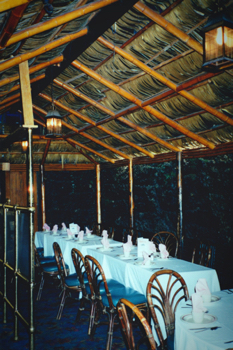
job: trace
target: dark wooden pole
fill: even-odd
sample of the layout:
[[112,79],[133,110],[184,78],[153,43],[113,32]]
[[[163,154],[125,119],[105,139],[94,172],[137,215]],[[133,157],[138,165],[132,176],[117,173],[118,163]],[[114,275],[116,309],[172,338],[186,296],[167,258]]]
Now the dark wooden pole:
[[184,240],[183,233],[183,210],[182,191],[182,154],[183,153],[179,152],[177,154],[177,179],[178,199],[178,208],[177,227],[177,235],[179,239],[179,255],[180,259],[182,257],[183,243],[183,238]]

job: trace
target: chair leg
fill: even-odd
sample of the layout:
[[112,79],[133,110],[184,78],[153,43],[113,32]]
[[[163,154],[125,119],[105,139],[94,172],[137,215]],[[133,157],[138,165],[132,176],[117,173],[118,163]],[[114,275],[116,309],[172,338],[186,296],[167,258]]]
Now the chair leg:
[[80,304],[76,318],[75,322],[77,323],[79,322],[81,317],[81,313],[85,310],[85,302],[86,302],[85,298],[81,298],[80,303]]
[[91,308],[90,317],[88,331],[88,335],[91,335],[94,324],[95,318],[96,302],[92,300],[91,301]]
[[36,300],[38,300],[36,301],[40,300],[44,284],[44,276],[42,272],[41,277],[41,279],[39,288]]
[[100,314],[102,313],[102,309],[101,311],[99,305],[98,307],[98,303],[97,301],[94,305],[93,313],[93,317],[92,320],[93,324],[91,330],[91,334],[90,332],[91,339],[93,339],[95,334],[96,329],[99,323]]
[[60,320],[61,318],[65,303],[66,297],[66,288],[64,288],[63,291],[60,304],[58,312],[56,319]]
[[108,335],[107,339],[106,350],[111,350],[112,344],[113,334],[114,326],[114,322],[116,315],[116,313],[110,313],[109,318],[109,322]]

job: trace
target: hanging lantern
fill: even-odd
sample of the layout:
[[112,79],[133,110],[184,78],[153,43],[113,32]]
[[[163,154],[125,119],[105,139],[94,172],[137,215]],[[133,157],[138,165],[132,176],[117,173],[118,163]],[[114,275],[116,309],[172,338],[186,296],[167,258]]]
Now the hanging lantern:
[[216,72],[227,68],[231,65],[233,65],[233,23],[232,21],[226,12],[226,8],[224,11],[221,11],[210,16],[206,24],[203,28],[204,34],[203,47],[204,51],[203,60],[203,64],[202,68],[207,71]]
[[22,152],[25,153],[27,152],[28,145],[28,141],[27,140],[24,140],[21,142]]
[[62,135],[62,117],[58,111],[54,109],[50,111],[49,111],[45,117],[46,119],[46,135],[44,136],[52,138],[61,137]]

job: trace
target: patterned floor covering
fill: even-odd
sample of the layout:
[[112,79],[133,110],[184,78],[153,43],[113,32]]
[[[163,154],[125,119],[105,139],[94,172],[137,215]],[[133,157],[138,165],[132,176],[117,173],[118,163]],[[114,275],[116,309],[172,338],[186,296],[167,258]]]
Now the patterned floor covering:
[[[56,320],[60,297],[59,296],[60,290],[56,288],[52,285],[47,283],[44,287],[43,293],[40,301],[35,301],[35,350],[70,350],[74,349],[83,350],[105,350],[107,331],[107,325],[102,325],[98,326],[94,340],[91,340],[87,333],[88,325],[88,311],[85,311],[79,323],[75,323],[79,302],[71,299],[67,299],[61,320]],[[19,322],[19,341],[14,341],[14,319],[11,309],[7,313],[7,323],[3,324],[3,304],[0,296],[0,349],[13,350],[24,350],[29,349],[29,336],[22,322]],[[119,327],[115,327],[112,350],[126,349],[122,337]],[[27,299],[25,295],[22,298]]]

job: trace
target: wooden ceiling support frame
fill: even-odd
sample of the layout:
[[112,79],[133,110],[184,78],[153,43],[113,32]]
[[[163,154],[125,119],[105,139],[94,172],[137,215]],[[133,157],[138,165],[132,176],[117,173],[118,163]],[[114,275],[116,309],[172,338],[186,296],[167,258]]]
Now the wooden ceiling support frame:
[[[78,152],[88,159],[88,160],[96,165],[98,164],[100,164],[93,159],[93,158],[86,154],[80,149],[79,148]],[[77,145],[76,145],[72,142],[71,142],[69,138],[69,140],[65,139],[65,141],[69,143],[70,145],[76,149]]]
[[8,42],[6,46],[9,46],[18,42],[22,40],[26,39],[35,35],[57,27],[83,16],[89,13],[93,12],[120,0],[99,0],[83,6],[75,10],[61,15],[41,23],[37,24],[18,32],[14,34]]
[[156,12],[151,9],[146,5],[138,1],[134,6],[136,9],[152,20],[157,24],[173,35],[177,37],[178,39],[183,41],[186,45],[193,49],[197,52],[203,55],[203,46],[184,32],[169,22],[163,17]]
[[[76,60],[72,62],[73,66],[90,76],[94,79],[98,81],[102,84],[110,88],[117,93],[126,98],[154,116],[158,119],[163,121],[170,126],[181,133],[200,143],[209,148],[214,148],[215,146],[213,143],[208,141],[202,137],[199,136],[194,133],[166,116],[162,113],[150,106],[142,106],[142,102],[133,95],[129,93],[117,85],[100,76],[100,75],[95,72],[82,64]],[[181,151],[177,148],[176,146],[177,151]],[[125,121],[123,117],[123,122]]]
[[[49,61],[42,63],[39,64],[35,66],[30,67],[29,70],[29,74],[30,74],[34,73],[51,65],[59,64],[59,63],[63,61],[63,55],[61,55]],[[5,85],[15,81],[19,79],[19,75],[15,75],[9,78],[5,78],[1,80],[0,81],[0,87],[4,86]]]
[[87,28],[85,28],[81,30],[74,34],[70,34],[63,37],[45,45],[44,46],[30,52],[19,55],[11,59],[7,60],[2,63],[0,63],[0,72],[13,67],[21,63],[37,56],[53,49],[60,46],[70,42],[82,36],[86,35],[88,31]]
[[[148,151],[142,147],[137,145],[130,141],[106,128],[105,127],[100,125],[101,126],[97,126],[97,128],[103,131],[107,134],[130,146],[136,149],[142,153],[152,158],[155,156],[152,152]],[[74,110],[66,106],[55,100],[54,99],[54,104],[63,109],[67,111],[71,114],[73,114],[80,119],[96,127],[96,123],[89,118]],[[41,93],[40,96],[48,101],[53,101],[50,97],[46,95]],[[42,110],[37,107],[36,107],[38,111],[39,111],[44,114],[46,114],[46,111],[42,112]]]
[[0,12],[8,11],[9,10],[16,7],[26,4],[30,3],[33,0],[0,0]]
[[[20,84],[15,84],[9,91],[2,93],[0,93],[0,97],[6,96],[7,95],[19,89],[20,89]],[[45,78],[45,74],[40,74],[42,75],[39,75],[32,79],[30,79],[30,82],[31,84]],[[4,102],[8,100],[9,101],[11,100],[13,96],[10,96],[10,97],[0,102],[0,105],[4,103]],[[18,94],[14,95],[14,97],[18,96],[16,95]]]

